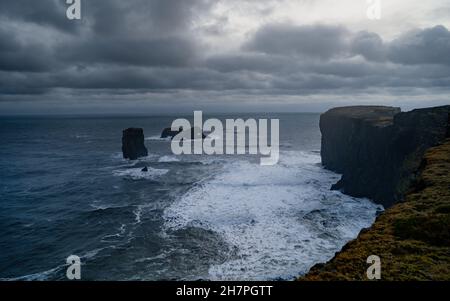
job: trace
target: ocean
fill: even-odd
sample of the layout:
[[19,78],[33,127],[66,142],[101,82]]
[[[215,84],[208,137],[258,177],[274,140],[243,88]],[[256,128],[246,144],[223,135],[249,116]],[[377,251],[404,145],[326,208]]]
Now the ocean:
[[[280,118],[280,162],[273,166],[260,166],[258,156],[240,156],[172,155],[170,141],[158,138],[162,129],[170,126],[173,120],[182,116],[116,117],[0,117],[0,280],[66,280],[67,256],[76,255],[81,258],[81,275],[83,280],[288,280],[305,273],[315,264],[329,260],[347,242],[355,238],[362,229],[370,226],[381,208],[367,199],[357,199],[329,189],[340,176],[321,167],[320,153],[319,114],[223,114],[204,117],[231,118]],[[142,126],[150,156],[134,161],[123,160],[121,152],[122,129]],[[144,166],[148,166],[149,172],[141,172]]]

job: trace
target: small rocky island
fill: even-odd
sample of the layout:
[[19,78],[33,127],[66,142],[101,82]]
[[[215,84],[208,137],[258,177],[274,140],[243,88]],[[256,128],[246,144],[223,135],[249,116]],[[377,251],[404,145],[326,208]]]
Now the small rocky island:
[[[173,131],[170,127],[163,129],[163,130],[161,134],[161,138],[164,139],[168,138],[172,139],[179,134],[183,132],[183,128],[178,129],[180,130]],[[202,129],[196,127],[190,128],[190,135],[191,139],[205,139],[206,137],[205,133],[202,132]],[[185,129],[188,131],[189,129]]]
[[318,264],[299,280],[366,280],[367,258],[373,254],[381,258],[381,280],[450,280],[450,106],[422,109],[401,113],[398,108],[374,106],[364,107],[353,107],[335,108],[322,115],[320,123],[322,135],[322,160],[325,167],[343,174],[342,178],[333,188],[354,196],[370,198],[379,203],[384,205],[387,210],[379,216],[373,226],[362,231],[357,239],[350,242],[327,263]]
[[141,157],[145,157],[148,156],[148,151],[144,143],[144,132],[142,128],[128,128],[123,131],[122,142],[122,148],[123,158],[132,160],[136,160]]

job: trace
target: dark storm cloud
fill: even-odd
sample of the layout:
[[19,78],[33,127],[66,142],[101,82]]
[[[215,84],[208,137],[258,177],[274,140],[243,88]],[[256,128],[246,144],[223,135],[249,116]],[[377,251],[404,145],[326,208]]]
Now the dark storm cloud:
[[32,72],[10,72],[0,71],[0,95],[18,95],[22,94],[26,95],[43,94],[50,91],[54,83],[48,78],[48,74]]
[[352,33],[342,26],[320,25],[294,26],[283,24],[273,24],[264,27],[257,31],[250,41],[244,47],[244,49],[263,53],[295,56],[299,55],[311,58],[327,59],[343,57],[358,54],[370,61],[383,61],[388,60],[394,63],[403,64],[450,64],[450,33],[447,28],[441,25],[421,30],[416,30],[406,33],[389,43],[385,43],[380,36],[375,33],[364,31],[356,33]]
[[439,25],[434,27],[408,32],[388,43],[384,43],[381,38],[377,34],[368,32],[361,32],[356,35],[352,42],[352,51],[357,54],[364,56],[367,60],[378,61],[388,60],[394,63],[405,65],[433,64],[440,65],[450,65],[450,32],[443,26]]
[[120,37],[106,38],[101,36],[99,37],[75,42],[69,48],[62,44],[59,52],[61,59],[69,63],[102,64],[136,65],[143,66],[165,66],[169,67],[180,66],[185,66],[194,60],[196,52],[196,46],[191,40],[179,37],[170,37],[147,40],[131,39],[127,37]]
[[100,68],[90,68],[79,70],[67,70],[59,74],[53,76],[48,79],[60,88],[87,89],[133,89],[147,91],[173,90],[180,89],[207,90],[222,90],[249,89],[253,87],[261,87],[262,83],[255,75],[243,73],[233,74],[226,74],[213,70],[205,68],[173,68],[155,67],[151,68],[112,66],[105,66]]
[[3,0],[0,3],[0,17],[6,18],[10,20],[16,20],[33,23],[44,26],[50,26],[62,31],[71,32],[75,31],[76,27],[71,23],[67,22],[65,11],[67,7],[64,0],[41,0],[37,1],[23,0],[15,0],[11,1]]
[[386,60],[387,53],[386,52],[386,48],[380,36],[374,33],[363,31],[356,34],[353,38],[351,42],[350,51],[356,54],[360,54],[368,60],[375,61],[382,61]]
[[149,38],[153,36],[165,36],[180,33],[186,33],[190,26],[193,18],[208,10],[214,4],[215,0],[132,0],[128,1],[112,0],[85,1],[85,17],[93,24],[92,29],[95,33],[103,35],[121,35],[125,34],[133,36],[137,34]]
[[32,41],[22,40],[14,33],[6,31],[5,28],[0,28],[0,71],[38,72],[47,71],[51,69],[55,63],[52,59],[52,50],[41,43],[37,43]]
[[215,24],[199,29],[193,27],[197,17],[208,12],[216,2],[211,0],[137,0],[131,1],[107,0],[83,1],[83,20],[74,22],[66,19],[64,1],[53,0],[29,1],[1,1],[0,24],[11,24],[0,28],[0,100],[8,100],[10,95],[44,95],[55,89],[67,89],[75,94],[81,94],[86,91],[103,90],[120,95],[149,92],[194,91],[219,91],[225,95],[238,91],[242,93],[268,95],[307,95],[317,93],[348,93],[370,89],[411,88],[444,88],[450,86],[450,33],[445,27],[439,26],[407,33],[390,42],[384,41],[379,35],[367,31],[355,33],[342,26],[324,25],[311,25],[267,24],[257,30],[237,50],[215,54],[206,50],[199,35],[207,31],[208,36],[222,33],[220,28],[211,29]]
[[68,45],[64,44],[60,46],[61,59],[69,63],[138,65],[151,66],[186,66],[192,62],[198,50],[195,36],[189,30],[191,21],[194,16],[209,8],[212,2],[208,0],[186,0],[182,1],[174,0],[143,0],[125,1],[97,0],[86,4],[86,23],[92,25],[88,34],[82,35]]
[[450,32],[443,26],[435,26],[435,27],[422,30],[418,30],[405,34],[397,39],[390,43],[388,53],[390,59],[391,61],[403,64],[443,64],[450,65]]
[[283,56],[268,55],[257,53],[236,53],[238,54],[219,55],[208,58],[205,62],[205,65],[209,68],[223,72],[251,71],[255,72],[270,73],[276,72],[276,71],[289,65],[289,59]]
[[324,59],[329,59],[340,55],[346,48],[348,32],[344,27],[336,26],[319,25],[295,26],[284,24],[272,24],[264,27],[257,31],[253,38],[249,41],[245,48],[251,50],[271,54],[298,55],[309,57]]

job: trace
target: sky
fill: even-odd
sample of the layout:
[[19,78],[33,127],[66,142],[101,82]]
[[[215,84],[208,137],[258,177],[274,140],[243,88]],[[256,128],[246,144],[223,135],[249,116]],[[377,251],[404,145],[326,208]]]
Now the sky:
[[81,0],[81,20],[69,20],[66,16],[67,5],[65,0],[0,0],[0,115],[31,114],[158,114],[185,113],[200,110],[207,112],[322,112],[334,106],[371,104],[399,106],[405,111],[413,108],[450,104],[450,0],[411,1],[407,0],[381,0],[381,19],[368,19],[367,10],[376,0],[104,0]]

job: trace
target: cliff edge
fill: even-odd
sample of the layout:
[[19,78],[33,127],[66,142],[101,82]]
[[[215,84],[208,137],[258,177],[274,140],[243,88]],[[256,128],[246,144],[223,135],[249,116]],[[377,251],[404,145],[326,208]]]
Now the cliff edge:
[[418,179],[410,188],[403,201],[394,205],[379,216],[372,227],[361,232],[357,239],[348,243],[329,263],[315,265],[307,275],[298,279],[305,281],[367,280],[366,272],[369,265],[365,262],[369,256],[376,255],[380,257],[381,263],[381,280],[386,281],[417,280],[450,280],[450,139],[447,139],[442,145],[429,149],[421,161]]
[[338,173],[343,174],[342,179],[332,187],[352,196],[359,197],[367,197],[388,208],[403,198],[404,194],[417,178],[417,172],[424,154],[428,148],[438,145],[444,141],[449,131],[449,122],[450,106],[446,106],[414,110],[410,112],[400,112],[400,108],[377,106],[353,106],[332,109],[322,115],[320,121],[320,127],[322,134],[322,148],[321,153],[323,166]]
[[362,231],[356,239],[350,242],[327,263],[315,265],[307,274],[299,279],[304,281],[343,280],[367,280],[367,258],[373,254],[381,259],[381,280],[450,280],[450,105],[401,113],[398,108],[386,107],[350,107],[333,109],[322,115],[320,123],[322,134],[322,159],[325,167],[344,174],[342,179],[333,187],[351,195],[371,198],[389,208],[380,215],[371,227]]

